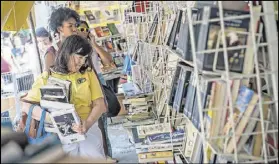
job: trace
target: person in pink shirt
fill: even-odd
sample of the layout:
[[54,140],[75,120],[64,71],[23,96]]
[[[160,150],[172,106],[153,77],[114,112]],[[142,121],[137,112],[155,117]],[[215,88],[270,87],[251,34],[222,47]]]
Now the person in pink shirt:
[[1,55],[1,73],[6,73],[11,71],[11,66]]

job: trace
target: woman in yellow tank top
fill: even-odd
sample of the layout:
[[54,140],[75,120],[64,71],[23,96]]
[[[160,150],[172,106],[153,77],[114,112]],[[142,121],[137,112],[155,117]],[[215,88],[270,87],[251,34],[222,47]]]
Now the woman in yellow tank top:
[[[86,134],[87,137],[85,141],[68,145],[63,145],[64,150],[71,155],[78,155],[86,157],[92,157],[100,159],[105,159],[103,147],[102,135],[98,126],[98,120],[103,113],[106,112],[106,108],[101,88],[99,82],[95,73],[91,70],[92,66],[89,61],[91,61],[90,56],[92,52],[92,47],[88,41],[77,35],[73,35],[66,38],[59,51],[54,65],[50,70],[50,72],[45,72],[37,78],[27,96],[23,98],[24,104],[22,110],[27,113],[32,103],[39,103],[41,98],[40,88],[47,83],[48,76],[52,76],[63,80],[67,80],[71,81],[71,90],[70,103],[75,105],[75,108],[82,121],[82,125],[75,125],[72,127],[74,131]],[[37,106],[33,111],[32,118],[39,120],[41,113],[41,108]],[[48,113],[46,116],[46,121],[50,122]]]

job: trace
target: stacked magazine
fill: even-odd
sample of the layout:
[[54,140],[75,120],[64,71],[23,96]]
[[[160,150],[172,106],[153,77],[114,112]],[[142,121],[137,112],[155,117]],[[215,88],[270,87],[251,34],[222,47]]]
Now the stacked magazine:
[[79,117],[76,112],[75,109],[74,105],[69,103],[70,101],[70,97],[71,93],[70,92],[71,82],[69,81],[58,79],[50,76],[46,85],[40,88],[41,95],[41,99],[40,103],[41,107],[46,109],[50,114],[51,119],[56,132],[57,132],[62,144],[69,144],[85,140],[85,135],[77,133],[78,132],[73,131],[72,126],[74,124],[79,124],[81,123]]
[[132,97],[124,99],[122,102],[125,108],[129,115],[125,116],[127,120],[124,124],[123,122],[123,127],[129,128],[137,126],[142,125],[154,124],[155,122],[156,115],[155,114],[152,107],[154,106],[153,100],[153,96],[144,94],[136,97]]
[[141,126],[137,126],[136,128],[132,128],[132,133],[135,144],[136,150],[137,155],[138,153],[138,159],[140,163],[151,162],[164,161],[173,162],[174,154],[173,149],[177,147],[181,147],[184,139],[184,135],[185,133],[183,127],[179,127],[175,129],[171,128],[170,124],[168,123],[162,123],[160,124],[147,125]]

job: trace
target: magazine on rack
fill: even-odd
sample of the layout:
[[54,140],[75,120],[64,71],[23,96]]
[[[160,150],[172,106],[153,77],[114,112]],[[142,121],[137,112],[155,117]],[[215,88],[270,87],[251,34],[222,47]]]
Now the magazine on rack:
[[61,142],[63,143],[61,144],[69,144],[82,141],[83,140],[85,140],[85,135],[77,133],[78,132],[73,131],[72,127],[75,122],[75,124],[79,124],[81,123],[79,118],[75,110],[75,108],[70,108],[72,109],[63,109],[56,111],[50,113],[51,119],[55,128],[58,129],[57,132]]

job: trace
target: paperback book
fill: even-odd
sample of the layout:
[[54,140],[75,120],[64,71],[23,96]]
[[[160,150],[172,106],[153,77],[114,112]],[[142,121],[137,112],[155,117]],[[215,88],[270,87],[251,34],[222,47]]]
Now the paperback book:
[[63,109],[56,111],[51,112],[50,114],[52,122],[55,128],[58,129],[58,135],[62,144],[70,144],[78,142],[85,140],[85,136],[84,134],[80,134],[76,132],[72,129],[73,124],[81,124],[81,122],[75,110],[75,108],[70,108],[72,109]]

